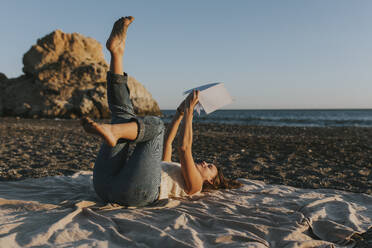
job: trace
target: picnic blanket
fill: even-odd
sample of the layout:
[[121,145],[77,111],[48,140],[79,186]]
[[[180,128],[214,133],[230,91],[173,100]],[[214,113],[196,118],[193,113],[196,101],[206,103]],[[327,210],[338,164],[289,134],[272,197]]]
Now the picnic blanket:
[[241,179],[244,187],[232,190],[216,191],[188,199],[165,199],[145,208],[127,208],[112,204],[104,204],[94,192],[91,172],[79,172],[71,176],[59,176],[0,183],[0,247],[30,247],[34,246],[51,247],[350,247],[354,245],[349,240],[354,233],[362,233],[372,226],[372,196],[329,189],[302,189],[280,185],[272,185],[256,180]]

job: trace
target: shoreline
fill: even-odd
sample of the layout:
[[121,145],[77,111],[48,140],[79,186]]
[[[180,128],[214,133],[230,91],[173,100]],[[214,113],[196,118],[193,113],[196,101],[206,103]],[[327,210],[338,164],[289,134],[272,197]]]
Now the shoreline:
[[[193,153],[195,161],[200,159],[210,162],[216,163],[223,171],[226,176],[232,178],[246,178],[264,181],[271,184],[281,184],[303,188],[330,188],[372,195],[372,138],[372,128],[360,127],[286,127],[264,126],[248,126],[224,124],[211,124],[195,123],[194,128]],[[0,180],[18,180],[22,179],[58,175],[69,175],[81,170],[92,170],[95,158],[100,146],[99,138],[92,136],[88,136],[83,132],[78,120],[27,119],[3,117],[0,120],[0,137],[2,141],[0,152]],[[172,160],[178,161],[177,155],[174,149]]]

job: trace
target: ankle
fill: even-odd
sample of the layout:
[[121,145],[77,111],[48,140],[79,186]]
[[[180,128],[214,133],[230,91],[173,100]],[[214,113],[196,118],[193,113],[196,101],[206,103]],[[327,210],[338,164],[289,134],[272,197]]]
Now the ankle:
[[122,61],[120,60],[122,60],[124,55],[124,51],[117,51],[120,49],[113,50],[115,51],[108,49],[112,58],[116,60]]
[[115,141],[115,142],[119,139],[116,132],[115,131],[114,125],[110,124],[104,124],[104,125],[106,129],[114,139]]

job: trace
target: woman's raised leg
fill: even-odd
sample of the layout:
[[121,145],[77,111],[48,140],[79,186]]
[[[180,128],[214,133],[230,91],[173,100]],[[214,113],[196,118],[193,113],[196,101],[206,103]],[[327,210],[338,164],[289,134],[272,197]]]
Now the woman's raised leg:
[[107,74],[107,92],[108,102],[112,117],[112,123],[123,123],[136,116],[135,115],[132,103],[130,99],[130,93],[127,85],[128,77],[126,73],[123,73],[123,60],[128,27],[133,22],[134,18],[130,16],[128,17],[122,17],[114,23],[111,33],[106,43],[106,46],[109,51],[111,56],[110,63],[110,70]]
[[130,16],[128,17],[122,17],[114,23],[111,33],[106,43],[106,46],[111,55],[110,66],[110,70],[107,75],[107,88],[108,102],[112,117],[112,123],[118,125],[99,124],[88,118],[83,118],[82,124],[86,132],[98,135],[111,147],[114,147],[119,139],[134,140],[136,139],[138,131],[138,124],[133,118],[135,116],[130,98],[130,93],[127,84],[127,75],[123,73],[123,59],[125,48],[125,42],[129,25],[133,22],[134,18]]

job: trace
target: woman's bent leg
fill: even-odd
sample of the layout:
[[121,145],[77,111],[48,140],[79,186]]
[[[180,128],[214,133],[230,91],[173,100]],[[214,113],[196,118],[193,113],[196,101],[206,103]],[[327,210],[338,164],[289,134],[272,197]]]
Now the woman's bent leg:
[[143,127],[144,127],[142,138],[138,137],[136,147],[126,163],[117,175],[113,179],[112,184],[111,201],[122,205],[133,206],[144,206],[155,201],[158,197],[161,177],[161,159],[163,146],[164,126],[163,122],[157,117],[148,116],[140,119]]
[[[112,202],[113,197],[112,194],[112,181],[126,165],[129,155],[130,141],[126,139],[119,139],[113,148],[105,143],[102,144],[96,159],[93,174],[93,184],[96,192],[105,202]],[[107,88],[108,102],[112,117],[111,124],[122,124],[135,121],[137,118],[134,113],[133,106],[129,97],[130,93],[127,84],[127,75],[119,75],[108,72],[107,77]],[[138,134],[134,135],[138,138]]]

